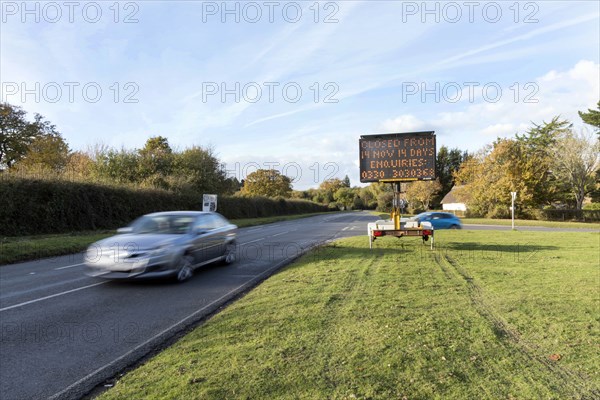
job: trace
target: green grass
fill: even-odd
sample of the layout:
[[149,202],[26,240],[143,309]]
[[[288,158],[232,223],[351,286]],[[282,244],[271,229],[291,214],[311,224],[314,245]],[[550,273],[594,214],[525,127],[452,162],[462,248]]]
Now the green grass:
[[[17,237],[0,238],[0,265],[2,265],[48,257],[52,257],[75,253],[85,250],[91,243],[116,234],[116,231],[93,231],[91,232],[78,232],[70,234],[59,234]],[[230,221],[240,227],[246,227],[302,218],[329,213],[311,213],[309,214],[302,214],[262,218],[234,219]]]
[[[417,239],[380,238],[371,252],[366,237],[347,238],[312,252],[274,276],[160,354],[126,375],[100,399],[221,399],[225,398],[248,399],[556,399],[597,398],[600,394],[599,233],[512,232],[464,231],[438,233],[438,249],[433,253]],[[549,359],[555,354],[561,355],[558,361]]]
[[0,238],[0,265],[9,264],[24,261],[57,256],[79,252],[84,250],[92,243],[115,234],[115,231],[95,231],[93,232],[81,232],[70,234],[59,234],[19,237]]

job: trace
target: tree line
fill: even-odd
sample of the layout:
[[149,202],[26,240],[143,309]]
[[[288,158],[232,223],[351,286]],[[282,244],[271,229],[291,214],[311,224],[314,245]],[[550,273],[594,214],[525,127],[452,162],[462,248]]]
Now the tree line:
[[7,103],[0,103],[0,172],[23,177],[69,179],[77,181],[147,188],[163,189],[179,193],[203,193],[232,194],[239,190],[240,184],[236,179],[227,176],[222,164],[210,147],[193,146],[180,150],[171,149],[167,138],[160,136],[150,137],[141,149],[116,149],[99,143],[85,151],[71,151],[67,143],[55,126],[39,114],[35,114],[33,122],[27,121],[25,111],[19,107],[13,106]]
[[[374,183],[366,187],[352,187],[348,176],[326,180],[317,188],[300,191],[293,190],[291,179],[276,170],[256,170],[241,181],[227,176],[224,168],[212,148],[194,146],[179,150],[172,149],[165,136],[150,137],[141,149],[115,149],[101,144],[84,151],[72,151],[56,127],[39,114],[34,114],[33,121],[29,122],[23,109],[6,103],[0,103],[0,169],[2,173],[38,177],[66,177],[79,181],[162,189],[178,193],[194,194],[201,193],[233,194],[250,197],[257,196],[305,199],[335,208],[348,209],[375,209],[386,211],[390,210],[393,195],[390,184]],[[600,137],[575,132],[570,122],[557,116],[549,122],[534,124],[522,134],[516,134],[514,138],[499,138],[476,153],[443,146],[437,151],[435,181],[419,181],[403,185],[403,197],[407,200],[409,212],[441,208],[442,198],[455,187],[456,197],[467,205],[471,215],[494,217],[509,216],[510,192],[517,191],[521,217],[535,209],[558,207],[581,209],[588,195],[597,203],[600,199],[600,170],[598,160]],[[600,101],[596,110],[579,111],[580,118],[600,135]]]
[[[510,216],[511,192],[517,192],[518,216],[526,218],[536,218],[539,209],[569,209],[582,210],[586,198],[591,200],[590,208],[600,209],[600,100],[597,105],[598,110],[590,109],[578,112],[583,122],[591,127],[597,133],[576,132],[571,122],[556,115],[550,122],[535,123],[522,134],[516,134],[514,138],[499,138],[491,144],[472,154],[457,148],[452,149],[442,146],[436,155],[436,181],[418,181],[403,185],[402,196],[408,203],[408,211],[412,213],[442,208],[441,202],[445,195],[455,187],[456,199],[467,204],[469,214],[474,216],[503,218]],[[393,194],[390,184],[374,183],[367,187],[350,187],[348,176],[344,180],[334,179],[324,182],[316,189],[291,193],[295,197],[307,199],[341,208],[372,209],[387,211],[391,210]]]

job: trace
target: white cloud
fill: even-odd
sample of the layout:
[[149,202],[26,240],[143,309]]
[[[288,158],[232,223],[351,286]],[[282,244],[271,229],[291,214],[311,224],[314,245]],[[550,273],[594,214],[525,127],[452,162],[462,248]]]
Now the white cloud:
[[[439,143],[474,151],[498,137],[510,137],[517,133],[522,133],[534,123],[546,122],[558,115],[573,122],[576,127],[583,126],[576,111],[595,108],[600,92],[600,64],[587,60],[581,60],[568,70],[551,70],[539,77],[530,80],[534,85],[525,90],[522,84],[519,89],[518,100],[516,101],[516,89],[504,88],[501,100],[495,103],[479,102],[472,104],[452,104],[447,107],[453,111],[444,111],[434,114],[426,121],[421,120],[419,116],[412,114],[405,114],[383,121],[380,126],[387,132],[398,132],[422,129],[433,130],[440,134]],[[524,102],[527,97],[533,102],[528,103]]]
[[410,114],[405,114],[398,117],[391,119],[386,120],[381,123],[381,130],[384,132],[402,132],[417,131],[426,128],[426,123],[415,116]]

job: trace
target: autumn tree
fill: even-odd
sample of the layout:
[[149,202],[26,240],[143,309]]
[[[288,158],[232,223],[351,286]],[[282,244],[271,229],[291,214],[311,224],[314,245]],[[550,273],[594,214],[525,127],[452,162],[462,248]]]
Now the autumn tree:
[[350,187],[345,185],[343,181],[337,178],[333,178],[323,181],[319,186],[320,195],[319,197],[323,199],[323,203],[327,204],[334,201],[334,195],[340,188],[345,187]]
[[76,151],[69,154],[65,168],[65,172],[69,179],[82,180],[82,181],[89,180],[93,180],[93,170],[94,162],[92,158],[88,153],[81,151]]
[[429,209],[430,204],[435,196],[442,188],[442,186],[438,180],[433,181],[416,181],[409,184],[406,191],[406,199],[412,206],[412,208],[421,208],[425,210]]
[[457,197],[467,204],[469,208],[474,214],[491,217],[508,217],[509,206],[511,197],[510,192],[515,191],[519,192],[519,204],[530,204],[533,198],[532,188],[528,187],[526,182],[523,178],[524,171],[527,167],[522,151],[522,146],[515,139],[498,139],[492,146],[488,146],[462,164],[460,169],[454,174],[456,183],[462,185],[457,190]]
[[241,191],[242,195],[250,196],[283,197],[289,198],[292,190],[290,178],[273,169],[259,169],[246,177]]
[[599,164],[598,156],[600,151],[600,142],[592,137],[582,134],[578,134],[572,131],[567,131],[562,134],[553,149],[553,158],[552,171],[556,178],[566,184],[569,188],[575,199],[576,209],[581,210],[585,196],[595,188],[595,181],[594,176]]

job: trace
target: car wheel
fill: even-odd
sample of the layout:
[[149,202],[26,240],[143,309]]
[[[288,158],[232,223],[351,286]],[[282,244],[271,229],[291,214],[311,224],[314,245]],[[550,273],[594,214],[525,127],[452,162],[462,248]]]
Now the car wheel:
[[177,271],[176,278],[177,282],[182,282],[186,281],[192,277],[193,273],[193,268],[192,257],[189,255],[183,255],[180,260]]
[[454,229],[460,229],[460,226],[458,225],[453,225],[449,228]]
[[230,243],[232,244],[227,245],[223,258],[223,263],[227,265],[234,263],[236,260],[236,247],[235,243]]

